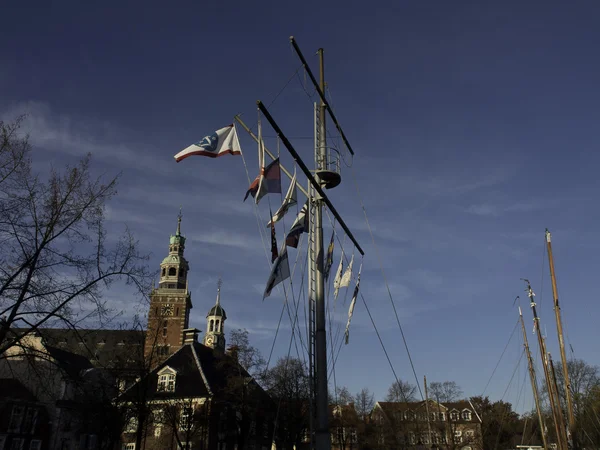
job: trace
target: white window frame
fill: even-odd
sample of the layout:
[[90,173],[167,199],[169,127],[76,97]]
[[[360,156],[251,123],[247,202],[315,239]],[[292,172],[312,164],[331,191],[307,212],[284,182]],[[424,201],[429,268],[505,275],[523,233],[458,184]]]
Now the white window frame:
[[461,418],[466,421],[471,421],[472,417],[472,414],[470,410],[466,409],[464,410],[463,410],[461,414]]
[[157,392],[174,392],[176,384],[176,371],[168,366],[159,371],[158,373]]
[[122,448],[122,450],[135,450],[136,443],[123,443]]
[[462,431],[460,430],[455,430],[454,433],[454,442],[457,443],[462,443],[463,438],[462,437]]
[[125,431],[127,433],[133,433],[137,432],[138,422],[137,417],[132,417],[128,420]]
[[460,420],[460,412],[455,410],[450,412],[450,419],[451,421],[455,421]]
[[183,430],[189,430],[191,426],[193,418],[194,410],[192,407],[183,407],[180,414],[179,427]]

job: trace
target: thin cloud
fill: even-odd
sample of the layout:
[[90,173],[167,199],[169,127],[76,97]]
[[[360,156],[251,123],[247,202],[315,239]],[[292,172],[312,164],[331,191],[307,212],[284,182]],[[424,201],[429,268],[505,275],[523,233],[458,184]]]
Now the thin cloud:
[[524,213],[542,210],[557,207],[564,201],[560,199],[554,199],[550,200],[544,199],[539,200],[535,200],[511,203],[502,205],[490,203],[473,204],[466,208],[465,211],[470,214],[486,217],[498,217],[508,213]]

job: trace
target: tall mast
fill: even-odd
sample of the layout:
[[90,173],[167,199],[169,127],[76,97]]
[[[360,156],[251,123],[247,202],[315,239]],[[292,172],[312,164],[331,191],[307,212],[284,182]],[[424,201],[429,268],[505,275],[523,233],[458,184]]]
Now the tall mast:
[[321,101],[319,105],[318,123],[315,127],[317,134],[315,145],[315,155],[316,171],[311,171],[305,164],[261,101],[257,102],[258,108],[269,122],[285,147],[309,181],[308,197],[309,209],[309,304],[314,307],[314,346],[312,367],[311,376],[314,380],[315,402],[314,441],[316,450],[331,450],[331,437],[329,429],[328,379],[325,303],[322,209],[325,204],[360,254],[364,256],[364,251],[324,191],[340,185],[339,161],[335,160],[330,161],[326,138],[325,114],[327,110],[349,150],[353,154],[351,148],[324,95],[325,84],[324,75],[323,50],[319,48],[320,70],[320,81],[317,82],[311,71],[294,38],[290,37],[291,43],[316,89]]
[[534,399],[539,422],[541,436],[544,450],[548,450],[545,424],[543,418],[541,406],[538,393],[536,375],[534,366],[534,362],[532,358],[528,342],[527,334],[524,323],[522,312],[519,305],[519,311],[520,321],[522,329],[525,349],[526,351],[531,382]]
[[[315,289],[315,355],[316,387],[316,412],[315,445],[316,450],[329,450],[331,446],[331,439],[328,420],[329,416],[328,400],[326,327],[325,306],[323,238],[322,215],[323,200],[314,190],[315,195],[311,200],[313,204],[314,224],[312,228],[315,252],[311,259],[315,265],[316,270]],[[319,111],[318,145],[315,149],[315,159],[317,163],[316,181],[324,187],[325,185],[321,172],[327,171],[326,129],[325,103],[321,100]],[[319,86],[322,92],[325,91],[324,68],[324,61],[323,48],[319,49],[320,75]]]
[[569,377],[567,360],[564,341],[561,315],[561,311],[559,303],[556,279],[552,252],[551,235],[548,229],[545,230],[546,238],[547,250],[549,261],[550,272],[554,303],[554,308],[561,359],[564,382],[567,407],[567,414],[569,429],[572,433],[575,426],[570,378]]
[[567,450],[566,431],[562,425],[562,414],[554,388],[548,361],[548,356],[545,343],[539,323],[539,318],[536,309],[536,304],[534,300],[535,295],[531,287],[529,280],[524,280],[527,284],[527,290],[530,301],[530,305],[534,316],[534,328],[537,338],[543,365],[545,378],[554,421],[558,450]]

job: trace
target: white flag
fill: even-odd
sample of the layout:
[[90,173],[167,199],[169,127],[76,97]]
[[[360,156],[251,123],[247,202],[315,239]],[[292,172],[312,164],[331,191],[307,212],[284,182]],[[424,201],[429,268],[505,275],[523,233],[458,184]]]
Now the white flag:
[[340,261],[334,280],[334,298],[337,299],[338,294],[340,286],[342,276],[343,266],[344,254],[342,250],[342,252]]
[[296,173],[294,173],[289,187],[282,204],[273,216],[271,220],[267,225],[267,227],[270,227],[272,223],[275,223],[282,219],[287,212],[289,208],[297,203]]
[[302,233],[309,233],[309,228],[308,203],[308,199],[303,206],[294,222],[290,228],[286,237],[286,245],[294,248],[298,247],[299,240]]
[[290,277],[290,270],[288,257],[287,253],[287,249],[285,245],[283,245],[283,248],[274,263],[264,292],[263,299],[269,296],[273,288],[278,284],[284,280]]
[[347,323],[345,331],[345,344],[347,345],[349,341],[349,330],[350,324],[355,306],[359,290],[360,279],[360,275],[362,267],[362,264],[360,269],[359,267],[359,272],[357,277],[357,281],[349,309]]
[[339,287],[348,287],[350,283],[352,274],[354,255],[352,255],[351,260],[342,277],[340,283]]
[[233,124],[218,130],[211,135],[206,136],[198,142],[193,144],[176,154],[173,158],[178,162],[192,155],[200,155],[214,158],[222,156],[226,154],[241,155],[241,148],[235,127]]

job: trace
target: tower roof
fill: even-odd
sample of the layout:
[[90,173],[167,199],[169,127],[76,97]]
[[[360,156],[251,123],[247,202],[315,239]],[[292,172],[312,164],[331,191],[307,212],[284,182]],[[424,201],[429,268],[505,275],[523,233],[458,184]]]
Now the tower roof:
[[221,279],[219,279],[218,284],[218,289],[216,301],[215,305],[210,309],[207,315],[207,317],[211,316],[215,316],[222,317],[223,320],[226,320],[227,318],[225,311],[220,304],[220,290],[222,283]]

